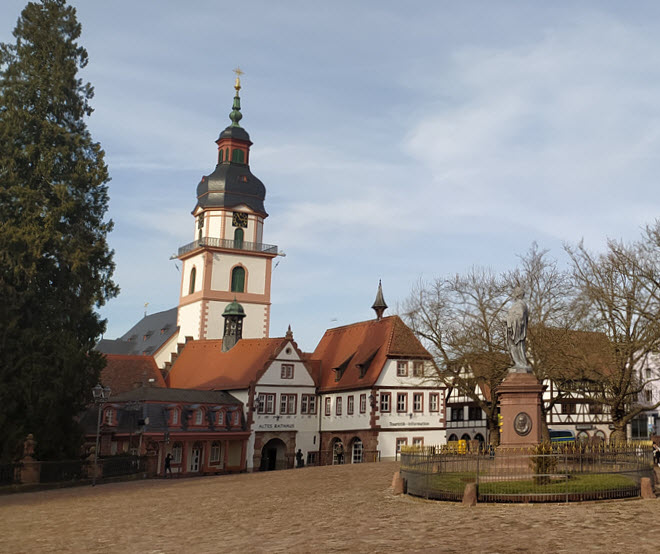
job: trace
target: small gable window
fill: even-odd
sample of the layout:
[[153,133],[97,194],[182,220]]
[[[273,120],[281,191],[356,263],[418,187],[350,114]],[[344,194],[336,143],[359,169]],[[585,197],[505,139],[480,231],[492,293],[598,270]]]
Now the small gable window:
[[193,267],[190,273],[189,290],[189,294],[190,294],[194,293],[195,289],[196,273],[196,269],[197,268]]
[[231,292],[244,292],[245,284],[245,270],[242,266],[237,266],[232,270],[231,279]]
[[281,379],[293,379],[294,373],[294,365],[292,364],[282,364],[281,367]]

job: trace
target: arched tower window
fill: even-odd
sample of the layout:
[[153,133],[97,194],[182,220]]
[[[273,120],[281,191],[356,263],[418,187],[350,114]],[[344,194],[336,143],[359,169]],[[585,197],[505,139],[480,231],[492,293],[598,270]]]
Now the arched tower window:
[[245,270],[242,266],[237,266],[232,270],[231,279],[231,292],[244,292],[245,282]]
[[197,268],[193,267],[190,273],[189,290],[189,294],[192,294],[195,290],[196,273],[196,269]]
[[234,236],[235,246],[237,248],[242,248],[243,244],[244,236],[244,232],[242,228],[236,228],[234,232]]
[[243,163],[244,161],[244,154],[243,150],[239,149],[233,149],[232,154],[232,161],[234,162]]
[[218,163],[222,163],[223,161],[223,156],[224,152],[221,148],[219,151]]

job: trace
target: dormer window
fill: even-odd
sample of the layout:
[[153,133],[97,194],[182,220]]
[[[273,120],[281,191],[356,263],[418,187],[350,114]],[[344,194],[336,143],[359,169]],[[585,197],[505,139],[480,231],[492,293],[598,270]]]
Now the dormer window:
[[113,409],[110,408],[105,410],[105,424],[108,425],[113,425]]
[[171,417],[172,425],[177,425],[179,422],[179,415],[178,408],[177,410],[176,408],[172,410],[172,415]]
[[202,409],[198,409],[196,412],[195,417],[195,424],[197,425],[201,425],[203,422],[203,413]]

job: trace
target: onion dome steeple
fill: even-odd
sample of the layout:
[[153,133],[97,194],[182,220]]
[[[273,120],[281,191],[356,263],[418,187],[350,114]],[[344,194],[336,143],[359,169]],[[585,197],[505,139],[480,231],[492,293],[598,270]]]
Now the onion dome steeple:
[[231,208],[241,205],[245,205],[263,217],[268,217],[264,205],[266,190],[262,182],[251,173],[249,166],[250,147],[252,143],[246,130],[241,127],[239,123],[242,118],[239,90],[241,89],[240,77],[243,73],[238,67],[235,71],[237,75],[234,87],[236,92],[233,101],[232,110],[229,116],[231,124],[222,131],[216,141],[218,148],[218,162],[214,171],[209,175],[203,177],[197,187],[197,207],[206,208]]
[[372,304],[372,308],[376,312],[377,320],[381,320],[384,312],[388,307],[384,299],[381,280],[379,280],[379,283],[376,298],[373,305]]

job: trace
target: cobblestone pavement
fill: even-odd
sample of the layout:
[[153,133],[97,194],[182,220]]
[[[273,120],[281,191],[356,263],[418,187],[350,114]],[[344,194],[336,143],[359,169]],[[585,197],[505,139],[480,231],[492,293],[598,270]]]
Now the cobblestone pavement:
[[191,553],[220,552],[570,552],[659,552],[660,500],[639,500],[598,503],[539,505],[479,505],[474,508],[393,495],[389,488],[396,465],[389,463],[335,466],[274,472],[188,479],[141,481],[4,496],[0,496],[0,553],[90,552]]

